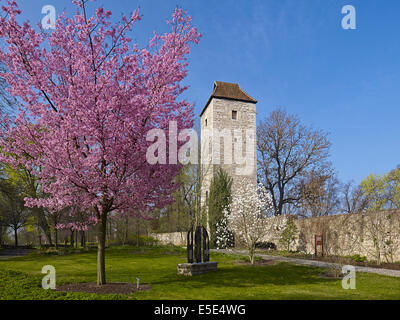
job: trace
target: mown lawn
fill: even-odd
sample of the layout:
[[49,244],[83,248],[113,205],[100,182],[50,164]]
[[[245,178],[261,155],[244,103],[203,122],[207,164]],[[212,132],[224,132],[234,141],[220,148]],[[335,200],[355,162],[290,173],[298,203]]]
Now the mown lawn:
[[254,299],[400,299],[400,278],[395,278],[363,273],[357,273],[357,290],[346,290],[342,289],[340,280],[325,279],[318,276],[324,269],[282,263],[266,266],[253,266],[236,264],[240,257],[213,253],[212,260],[219,263],[217,272],[193,277],[177,276],[177,264],[185,261],[186,253],[182,248],[164,247],[137,249],[133,247],[120,247],[107,249],[106,258],[107,281],[112,282],[135,282],[138,276],[142,283],[151,284],[153,289],[146,292],[141,292],[128,296],[84,294],[80,293],[67,293],[47,291],[41,288],[42,266],[53,265],[57,272],[57,284],[81,282],[94,282],[96,278],[96,252],[58,256],[32,254],[28,256],[0,262],[0,299],[147,299],[163,300],[210,299],[222,300],[227,299],[239,300]]

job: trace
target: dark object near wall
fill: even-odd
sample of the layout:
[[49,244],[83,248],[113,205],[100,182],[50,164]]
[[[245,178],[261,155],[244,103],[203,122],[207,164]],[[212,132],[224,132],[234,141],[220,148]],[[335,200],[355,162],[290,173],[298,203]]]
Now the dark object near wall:
[[209,237],[206,229],[202,226],[197,226],[195,232],[193,226],[189,231],[187,235],[187,245],[188,263],[194,263],[192,262],[201,263],[209,262],[210,257],[209,254]]
[[208,234],[205,228],[203,227],[199,227],[203,229],[203,235],[202,239],[203,245],[203,262],[209,262],[210,258],[209,253],[209,239]]
[[218,262],[210,262],[209,245],[209,237],[206,229],[202,226],[198,226],[194,229],[193,225],[187,235],[187,245],[188,263],[178,264],[178,269],[177,267],[178,274],[188,276],[193,276],[211,272],[217,271]]
[[187,234],[187,247],[188,263],[192,263],[194,262],[193,255],[193,227],[192,227]]
[[277,247],[275,243],[271,242],[257,242],[255,245],[256,248],[260,249],[277,250]]
[[196,229],[195,236],[195,259],[196,263],[201,263],[202,257],[202,252],[201,248],[202,244],[201,237],[201,227],[197,227]]

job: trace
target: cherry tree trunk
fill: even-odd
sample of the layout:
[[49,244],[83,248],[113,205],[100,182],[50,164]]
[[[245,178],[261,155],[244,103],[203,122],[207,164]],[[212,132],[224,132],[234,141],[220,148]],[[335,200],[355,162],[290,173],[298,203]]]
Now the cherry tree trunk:
[[106,234],[107,218],[107,214],[103,213],[99,222],[98,227],[98,232],[97,236],[98,240],[98,247],[97,268],[97,282],[98,286],[106,284],[105,267],[105,252]]
[[71,230],[70,239],[70,245],[72,249],[74,246],[74,232],[75,231]]
[[86,248],[86,236],[85,231],[81,231],[81,246],[82,248]]
[[18,246],[18,229],[14,229],[14,234],[15,244],[15,248],[19,247]]
[[58,249],[58,231],[56,227],[54,231],[55,241],[55,248]]

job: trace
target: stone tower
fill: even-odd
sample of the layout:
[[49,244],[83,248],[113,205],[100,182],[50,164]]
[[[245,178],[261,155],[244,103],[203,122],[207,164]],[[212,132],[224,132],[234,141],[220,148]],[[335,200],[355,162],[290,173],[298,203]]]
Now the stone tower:
[[216,81],[214,85],[214,89],[201,114],[201,158],[203,174],[201,193],[201,202],[203,207],[207,203],[211,180],[221,166],[233,179],[232,192],[232,197],[235,197],[235,191],[241,181],[253,184],[256,188],[257,180],[256,123],[256,107],[257,101],[251,97],[236,84]]

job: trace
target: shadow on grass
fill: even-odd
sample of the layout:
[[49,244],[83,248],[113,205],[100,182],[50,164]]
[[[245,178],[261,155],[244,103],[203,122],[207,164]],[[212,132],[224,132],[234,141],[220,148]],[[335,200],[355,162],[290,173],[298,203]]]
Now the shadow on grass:
[[174,277],[168,276],[158,281],[152,281],[153,284],[181,283],[182,285],[189,284],[198,288],[202,288],[211,287],[216,288],[221,287],[225,288],[229,287],[234,288],[245,288],[251,286],[275,285],[276,286],[296,286],[305,284],[309,285],[333,282],[338,280],[326,279],[322,279],[317,275],[323,271],[319,268],[314,268],[292,265],[282,262],[273,266],[221,266],[216,272],[190,277],[177,275]]

